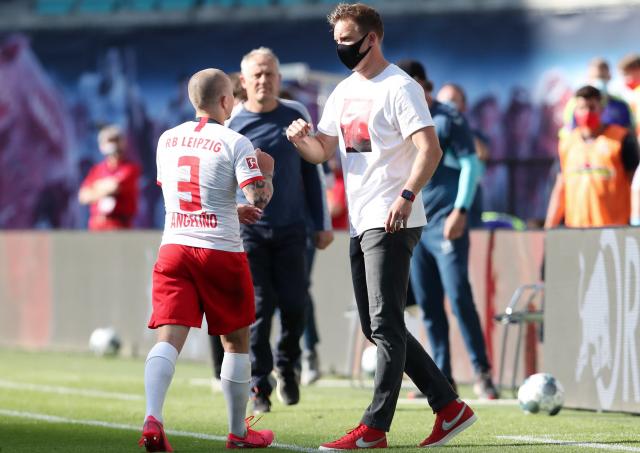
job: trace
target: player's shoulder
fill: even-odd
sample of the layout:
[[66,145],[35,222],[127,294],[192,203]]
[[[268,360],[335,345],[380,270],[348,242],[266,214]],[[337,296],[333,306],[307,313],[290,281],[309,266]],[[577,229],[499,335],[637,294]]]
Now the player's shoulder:
[[291,111],[298,116],[302,115],[308,120],[310,116],[308,110],[305,105],[300,102],[295,100],[285,99],[279,98],[278,100],[281,105],[283,109]]

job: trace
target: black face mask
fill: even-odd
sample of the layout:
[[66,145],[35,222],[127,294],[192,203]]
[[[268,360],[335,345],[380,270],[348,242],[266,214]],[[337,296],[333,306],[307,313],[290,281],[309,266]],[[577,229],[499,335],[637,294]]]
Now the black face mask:
[[368,53],[372,49],[370,47],[362,53],[358,52],[362,44],[369,34],[367,32],[360,40],[355,43],[350,45],[344,44],[337,44],[337,52],[338,56],[342,62],[348,69],[353,70],[359,63]]

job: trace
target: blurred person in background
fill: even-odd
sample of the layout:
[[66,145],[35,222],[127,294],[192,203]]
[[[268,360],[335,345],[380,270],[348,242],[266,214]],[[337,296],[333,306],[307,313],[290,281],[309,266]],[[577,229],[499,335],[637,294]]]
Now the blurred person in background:
[[249,326],[255,318],[254,296],[248,261],[242,245],[236,208],[236,187],[240,187],[249,202],[263,210],[272,197],[274,160],[267,154],[255,149],[248,139],[222,125],[229,117],[234,106],[231,82],[224,72],[216,69],[206,69],[193,74],[188,85],[189,98],[195,110],[195,120],[186,122],[163,133],[159,139],[157,153],[157,182],[161,186],[165,202],[166,220],[162,241],[153,271],[152,303],[153,310],[148,327],[157,330],[157,342],[147,355],[144,374],[146,402],[146,413],[140,445],[144,445],[147,451],[173,451],[163,429],[163,404],[174,374],[178,356],[192,327],[200,328],[205,314],[209,333],[221,335],[225,350],[221,374],[222,391],[227,405],[229,433],[226,448],[264,448],[270,445],[274,437],[272,430],[252,430],[246,417],[251,374],[249,351]]
[[139,180],[141,172],[139,165],[127,159],[125,155],[126,141],[122,131],[118,126],[110,125],[101,129],[98,134],[98,146],[101,153],[104,157],[103,161],[93,166],[82,183],[78,195],[78,199],[81,204],[90,205],[90,214],[88,228],[93,231],[123,229],[131,228],[133,219],[137,211],[139,192]]
[[487,163],[486,172],[484,177],[483,206],[483,211],[508,212],[509,173],[508,165],[505,161],[506,157],[505,142],[505,135],[502,122],[502,113],[496,95],[485,95],[474,104],[469,113],[470,124],[472,128],[481,132],[487,140],[491,151],[491,158]]
[[[471,129],[473,135],[476,154],[478,158],[480,166],[480,174],[474,198],[467,215],[469,228],[481,228],[483,207],[482,186],[481,182],[486,170],[486,164],[490,157],[489,140],[479,129]],[[465,91],[460,85],[453,83],[445,83],[438,92],[436,98],[438,102],[451,105],[459,111],[466,119],[467,111],[467,97]]]
[[474,390],[477,396],[488,399],[497,399],[498,393],[491,378],[491,370],[481,325],[474,301],[468,275],[469,245],[469,228],[467,220],[467,212],[472,202],[481,172],[481,165],[476,154],[473,136],[466,120],[459,111],[432,98],[433,83],[429,80],[422,64],[414,60],[403,60],[397,64],[422,87],[434,121],[438,139],[444,155],[432,178],[422,189],[422,198],[428,222],[424,228],[411,260],[411,290],[416,302],[421,308],[435,362],[450,382],[455,386],[451,365],[449,334],[449,324],[444,307],[446,293],[456,317],[476,375]]
[[[73,228],[78,226],[77,184],[78,178],[75,153],[77,144],[74,138],[73,116],[66,107],[65,97],[44,68],[26,36],[19,34],[0,35],[0,229],[56,228]],[[95,149],[95,133],[91,145]]]
[[[536,110],[530,98],[530,93],[528,89],[523,87],[514,87],[512,91],[508,106],[504,114],[505,143],[507,154],[509,189],[507,194],[509,203],[507,212],[525,220],[531,227],[540,228],[544,222],[547,202],[544,197],[549,175],[549,168],[552,163],[552,159],[542,153],[542,149],[537,147],[536,138],[540,137],[536,122]],[[554,132],[553,139],[558,135]]]
[[436,417],[431,434],[419,444],[423,447],[442,445],[474,423],[476,419],[472,409],[462,401],[419,342],[408,332],[404,319],[411,255],[426,222],[420,190],[431,177],[442,155],[431,117],[421,87],[404,72],[386,60],[382,52],[384,28],[380,14],[368,5],[339,3],[327,18],[332,27],[338,57],[353,74],[338,84],[327,100],[316,134],[311,134],[312,125],[301,117],[289,125],[286,135],[306,161],[318,163],[331,159],[339,147],[346,183],[350,225],[350,261],[355,297],[363,335],[376,346],[376,367],[373,398],[357,426],[339,439],[320,445],[323,450],[339,449],[387,448],[387,436],[395,413],[404,371],[425,395]]
[[[621,98],[614,96],[609,90],[609,85],[611,78],[610,68],[608,62],[602,58],[594,58],[589,64],[587,71],[587,80],[586,84],[597,88],[601,93],[603,108],[601,118],[602,124],[613,124],[633,130],[635,124],[631,110],[628,104]],[[575,110],[577,101],[576,97],[572,97],[567,103],[563,115],[564,124],[560,132],[560,137],[568,135],[577,127],[575,116]]]
[[633,119],[636,129],[636,135],[640,138],[640,54],[634,53],[626,56],[620,61],[618,66],[623,78],[626,89],[623,93],[623,95],[630,107],[633,115]]
[[631,180],[639,161],[637,141],[633,133],[621,126],[603,123],[602,119],[603,105],[601,92],[592,86],[586,85],[575,92],[576,104],[574,112],[577,127],[561,139],[559,146],[560,169],[551,195],[545,224],[546,228],[556,227],[562,223],[568,227],[582,228],[621,225],[628,225],[630,221],[631,203]]
[[[635,132],[638,140],[640,140],[640,54],[629,54],[622,59],[619,64],[619,68],[623,76],[625,85],[627,89],[625,92],[625,97],[632,110],[636,129]],[[640,168],[636,172],[632,181],[631,218],[631,224],[635,226],[640,226]]]
[[[279,400],[286,405],[298,404],[300,397],[298,367],[301,357],[300,339],[306,324],[308,279],[306,269],[307,215],[311,216],[315,232],[313,238],[316,248],[324,249],[333,241],[333,234],[323,206],[323,187],[318,167],[302,160],[283,132],[290,123],[301,116],[310,120],[307,110],[301,103],[279,98],[281,82],[278,57],[269,49],[263,47],[253,50],[242,58],[240,79],[247,95],[247,101],[236,106],[228,124],[230,128],[248,137],[256,147],[273,156],[277,163],[274,178],[275,191],[268,207],[254,224],[243,224],[241,228],[242,238],[248,257],[256,293],[256,320],[251,327],[252,393],[253,413],[270,412],[273,386],[269,378],[274,368],[276,372],[276,392]],[[270,343],[272,319],[277,308],[279,312],[281,329],[274,356]]]

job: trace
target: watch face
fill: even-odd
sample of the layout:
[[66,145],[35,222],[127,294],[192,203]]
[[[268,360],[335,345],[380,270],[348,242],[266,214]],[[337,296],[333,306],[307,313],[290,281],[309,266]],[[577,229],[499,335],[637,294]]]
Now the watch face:
[[415,197],[415,196],[411,191],[404,189],[401,195],[401,196],[406,199],[410,201],[414,201]]

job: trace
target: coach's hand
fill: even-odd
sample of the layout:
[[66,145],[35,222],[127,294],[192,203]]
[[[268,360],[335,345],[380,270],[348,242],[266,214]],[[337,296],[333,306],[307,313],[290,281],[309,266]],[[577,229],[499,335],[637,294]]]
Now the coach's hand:
[[287,129],[286,132],[287,139],[294,144],[299,141],[302,140],[308,136],[312,128],[311,124],[307,122],[302,119],[298,119],[293,121]]
[[246,204],[237,204],[237,212],[239,220],[241,224],[249,225],[254,224],[261,218],[263,211],[255,206]]
[[332,230],[328,230],[324,231],[319,231],[315,233],[315,239],[314,237],[315,247],[319,250],[324,250],[333,242],[334,238],[334,234]]
[[388,216],[385,222],[385,231],[389,233],[394,233],[406,227],[412,208],[412,202],[400,196],[396,198],[389,211]]

